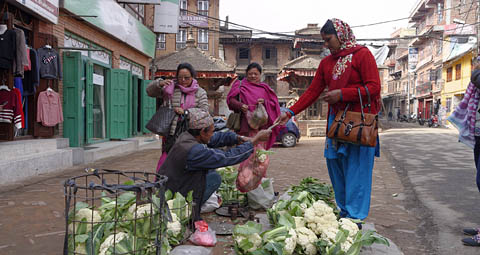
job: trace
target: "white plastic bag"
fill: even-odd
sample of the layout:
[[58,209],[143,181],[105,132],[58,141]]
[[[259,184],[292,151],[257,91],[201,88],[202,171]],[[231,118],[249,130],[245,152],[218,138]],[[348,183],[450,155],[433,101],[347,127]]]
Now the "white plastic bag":
[[271,208],[272,205],[275,199],[275,197],[273,185],[273,179],[271,178],[262,178],[262,183],[255,189],[251,191],[247,192],[248,201],[249,207],[256,210],[259,209],[266,209]]
[[202,205],[201,209],[201,213],[207,213],[212,212],[220,207],[219,197],[215,191],[206,202]]

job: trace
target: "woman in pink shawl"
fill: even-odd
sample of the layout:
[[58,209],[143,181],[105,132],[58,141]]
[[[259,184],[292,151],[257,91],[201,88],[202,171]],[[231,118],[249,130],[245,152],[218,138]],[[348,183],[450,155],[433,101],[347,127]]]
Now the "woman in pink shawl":
[[[251,128],[248,123],[246,115],[247,111],[253,112],[258,104],[263,104],[268,115],[268,120],[266,124],[258,129],[260,130],[265,129],[271,126],[280,114],[280,108],[277,96],[276,95],[269,85],[260,81],[262,71],[262,67],[257,63],[251,63],[246,70],[246,79],[241,80],[236,80],[233,84],[231,89],[227,97],[227,102],[229,109],[235,112],[241,112],[241,129],[237,132],[238,134],[251,137],[259,131]],[[277,126],[278,127],[273,128],[271,138],[265,143],[265,149],[268,149],[272,147],[281,128]]]
[[[199,108],[209,113],[209,108],[207,94],[205,90],[201,88],[195,78],[196,72],[192,65],[188,63],[182,63],[177,68],[176,79],[172,80],[168,80],[158,79],[150,83],[146,89],[147,93],[150,97],[155,97],[163,99],[164,106],[170,101],[172,107],[179,117],[184,114],[185,110],[192,108]],[[170,135],[162,138],[162,153],[157,165],[157,172],[165,160],[168,152],[178,136],[177,123],[180,118],[174,118],[170,128]]]

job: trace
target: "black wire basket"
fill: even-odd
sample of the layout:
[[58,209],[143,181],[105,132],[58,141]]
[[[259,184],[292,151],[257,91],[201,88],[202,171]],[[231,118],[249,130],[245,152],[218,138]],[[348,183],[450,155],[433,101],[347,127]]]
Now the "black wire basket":
[[86,255],[95,254],[136,254],[140,255],[165,254],[171,249],[166,236],[167,224],[171,218],[165,198],[165,188],[167,177],[148,172],[89,169],[87,174],[67,179],[64,184],[65,196],[65,218],[66,230],[63,255],[72,254]]

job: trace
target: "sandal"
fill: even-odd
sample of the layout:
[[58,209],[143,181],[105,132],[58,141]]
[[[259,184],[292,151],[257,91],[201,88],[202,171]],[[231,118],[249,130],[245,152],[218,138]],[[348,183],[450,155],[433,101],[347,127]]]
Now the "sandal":
[[469,246],[476,246],[480,247],[480,234],[478,234],[470,238],[466,238],[462,239],[463,244]]
[[479,234],[480,232],[480,228],[475,228],[477,229],[471,228],[466,228],[462,230],[464,231],[463,232],[464,234],[473,236]]

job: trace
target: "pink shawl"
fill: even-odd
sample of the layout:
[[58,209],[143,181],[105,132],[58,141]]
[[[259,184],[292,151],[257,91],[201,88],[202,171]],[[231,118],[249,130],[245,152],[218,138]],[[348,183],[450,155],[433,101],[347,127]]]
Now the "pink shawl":
[[[267,124],[260,129],[265,129],[271,126],[280,114],[280,108],[279,104],[278,99],[275,93],[268,84],[264,83],[255,84],[250,82],[244,77],[240,90],[240,81],[238,80],[234,82],[230,91],[227,97],[227,104],[230,104],[230,100],[238,95],[240,95],[241,102],[249,106],[249,111],[254,111],[256,107],[257,101],[260,98],[264,98],[265,102],[264,105],[269,116]],[[266,149],[271,148],[275,142],[277,136],[280,131],[284,126],[277,126],[272,130],[272,134],[269,141],[267,141],[266,145]],[[244,130],[244,126],[247,122],[242,120],[242,131]],[[246,118],[242,115],[242,119]]]
[[199,87],[198,83],[196,79],[193,79],[192,82],[191,86],[187,87],[185,87],[179,84],[176,80],[172,80],[172,82],[166,86],[165,87],[163,91],[165,97],[171,100],[173,96],[175,88],[179,88],[183,94],[186,94],[186,97],[181,96],[181,104],[183,109],[188,109],[194,107],[195,107],[195,96],[197,91]]

